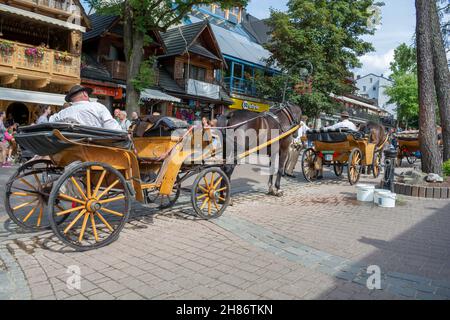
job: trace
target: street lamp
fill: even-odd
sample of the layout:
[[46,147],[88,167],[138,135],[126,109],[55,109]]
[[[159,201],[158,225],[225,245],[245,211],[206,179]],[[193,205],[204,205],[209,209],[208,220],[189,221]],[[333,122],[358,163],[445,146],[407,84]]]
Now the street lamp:
[[312,63],[308,60],[301,60],[296,63],[291,67],[287,69],[286,70],[286,74],[285,72],[286,79],[284,84],[282,101],[282,105],[284,105],[286,101],[286,93],[288,85],[289,79],[287,76],[289,73],[289,71],[294,69],[301,64],[304,63],[308,64],[311,70],[310,72],[307,68],[301,68],[299,73],[302,78],[306,78],[307,76],[312,74],[314,70],[314,67]]

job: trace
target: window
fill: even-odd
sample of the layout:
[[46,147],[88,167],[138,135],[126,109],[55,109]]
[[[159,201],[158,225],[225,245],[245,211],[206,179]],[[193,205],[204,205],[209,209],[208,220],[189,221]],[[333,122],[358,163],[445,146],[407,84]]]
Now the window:
[[193,79],[201,81],[205,81],[206,75],[206,69],[204,68],[199,67],[191,65],[190,67],[189,74],[188,73],[188,68],[186,63],[184,66],[184,78],[187,79]]
[[377,89],[374,85],[373,90],[374,91],[378,90]]
[[370,78],[370,82],[372,85],[373,82],[373,78]]
[[367,88],[365,87],[367,86],[363,86],[363,91],[366,91]]
[[238,63],[234,63],[234,75],[233,73],[234,78],[243,78],[243,65],[242,65]]

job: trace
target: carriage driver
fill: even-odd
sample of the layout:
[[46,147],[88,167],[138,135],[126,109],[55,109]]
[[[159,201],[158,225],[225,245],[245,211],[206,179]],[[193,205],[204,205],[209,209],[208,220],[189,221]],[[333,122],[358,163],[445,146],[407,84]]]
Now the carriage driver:
[[355,124],[350,121],[349,120],[350,116],[348,112],[345,111],[341,113],[341,122],[339,122],[332,126],[327,127],[324,129],[331,130],[335,130],[341,128],[347,128],[354,131],[357,131],[357,128]]
[[105,106],[97,102],[91,102],[89,99],[89,94],[92,93],[92,89],[78,85],[71,88],[65,98],[66,102],[70,102],[72,105],[51,116],[48,122],[73,122],[82,125],[121,131],[121,127],[116,120],[114,120],[109,111]]

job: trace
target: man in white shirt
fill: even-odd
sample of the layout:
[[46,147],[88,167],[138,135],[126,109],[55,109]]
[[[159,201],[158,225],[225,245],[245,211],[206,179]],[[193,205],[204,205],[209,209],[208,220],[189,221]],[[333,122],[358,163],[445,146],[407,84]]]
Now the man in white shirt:
[[302,142],[301,139],[304,136],[306,136],[306,132],[310,129],[306,124],[308,118],[303,115],[300,123],[300,127],[298,131],[298,136],[294,140],[290,147],[288,155],[288,159],[286,162],[285,170],[285,174],[289,177],[295,178],[294,171],[296,165],[297,165],[300,154],[302,149],[306,147],[306,142]]
[[99,103],[89,101],[89,94],[92,93],[92,89],[76,85],[70,89],[69,93],[66,95],[65,99],[67,102],[71,102],[71,106],[67,107],[56,114],[50,117],[49,122],[74,122],[83,125],[95,127],[121,131],[121,127],[116,120],[114,120],[109,111],[105,106]]
[[349,117],[350,117],[348,112],[345,111],[341,113],[341,122],[339,122],[332,126],[327,127],[324,129],[331,130],[335,130],[341,128],[347,128],[354,131],[357,131],[357,128],[355,124],[350,121],[349,122]]

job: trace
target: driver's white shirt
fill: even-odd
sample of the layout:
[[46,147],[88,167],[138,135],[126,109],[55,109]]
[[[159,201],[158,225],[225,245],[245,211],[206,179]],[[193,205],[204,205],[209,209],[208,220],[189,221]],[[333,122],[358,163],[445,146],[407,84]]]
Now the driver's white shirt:
[[340,122],[335,124],[335,125],[327,127],[324,129],[331,130],[335,130],[341,128],[347,128],[354,131],[357,131],[357,129],[356,125],[347,119],[344,120]]
[[91,126],[94,127],[122,131],[122,129],[118,122],[112,117],[108,109],[103,105],[97,102],[83,101],[75,102],[70,106],[62,110],[56,114],[50,117],[49,122],[71,122],[73,121],[81,125]]

